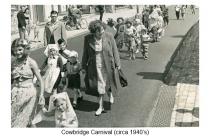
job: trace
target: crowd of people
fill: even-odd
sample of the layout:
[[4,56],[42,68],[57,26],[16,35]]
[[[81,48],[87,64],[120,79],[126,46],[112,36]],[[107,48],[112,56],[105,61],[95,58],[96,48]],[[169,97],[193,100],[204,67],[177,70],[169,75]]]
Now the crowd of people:
[[[11,127],[25,127],[29,126],[34,127],[40,122],[44,120],[53,120],[56,127],[79,127],[79,122],[74,109],[77,109],[79,103],[83,101],[83,95],[80,90],[81,82],[80,74],[85,74],[84,82],[85,82],[86,91],[94,94],[98,96],[98,108],[94,114],[99,117],[102,113],[106,112],[104,108],[104,96],[106,93],[109,97],[110,104],[114,104],[114,98],[118,93],[118,86],[120,82],[119,77],[119,73],[122,72],[119,54],[120,50],[126,48],[130,59],[135,59],[135,54],[141,51],[144,58],[146,61],[148,58],[149,46],[150,42],[155,42],[159,39],[164,36],[164,32],[169,22],[168,8],[165,6],[154,5],[156,6],[145,6],[141,14],[136,14],[134,19],[130,20],[131,19],[126,20],[121,17],[117,18],[116,22],[112,19],[108,19],[107,24],[101,21],[101,19],[90,22],[88,28],[90,33],[84,37],[84,45],[82,57],[82,62],[79,61],[79,55],[76,51],[67,49],[67,40],[66,31],[63,23],[57,20],[58,12],[52,11],[50,15],[51,21],[46,23],[44,31],[44,45],[46,48],[44,52],[46,58],[43,62],[42,66],[38,67],[37,62],[29,56],[30,46],[29,41],[24,37],[23,30],[27,25],[20,22],[19,26],[20,30],[20,38],[16,39],[12,42],[11,48],[13,57],[11,73],[12,94],[11,99],[11,108],[12,112],[11,119]],[[73,103],[71,104],[68,91],[73,92]],[[39,83],[39,89],[38,91],[34,85],[35,81]],[[28,16],[22,15],[23,10],[18,16],[26,18]],[[177,11],[177,6],[174,10]]]
[[164,36],[165,29],[167,26],[169,22],[168,8],[165,6],[153,5],[155,6],[145,6],[142,12],[135,15],[134,19],[125,19],[121,17],[117,18],[117,24],[114,23],[116,22],[112,19],[108,19],[107,24],[109,27],[107,31],[113,34],[119,50],[123,49],[125,47],[127,48],[129,59],[134,60],[135,60],[135,54],[139,53],[141,51],[142,54],[145,60],[147,60],[149,56],[148,54],[149,50],[149,43],[152,42],[156,42],[163,36]]

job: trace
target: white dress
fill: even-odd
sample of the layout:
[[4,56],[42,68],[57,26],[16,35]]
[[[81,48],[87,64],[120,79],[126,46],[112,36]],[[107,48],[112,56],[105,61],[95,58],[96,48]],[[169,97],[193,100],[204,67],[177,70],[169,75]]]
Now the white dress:
[[97,76],[98,80],[97,82],[98,88],[97,86],[98,90],[97,88],[99,94],[105,94],[106,92],[107,78],[107,74],[105,65],[104,58],[102,52],[102,39],[98,41],[97,40],[95,45],[96,57],[96,62]]
[[55,56],[55,58],[53,58],[49,57],[48,60],[47,65],[47,69],[45,75],[43,77],[45,88],[44,88],[47,93],[52,93],[52,90],[56,81],[57,80],[60,73],[60,69],[57,65],[57,63],[59,56]]

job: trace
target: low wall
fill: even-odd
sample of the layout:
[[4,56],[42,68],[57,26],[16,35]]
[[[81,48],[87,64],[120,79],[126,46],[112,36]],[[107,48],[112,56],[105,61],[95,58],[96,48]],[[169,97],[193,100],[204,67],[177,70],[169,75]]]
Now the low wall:
[[199,21],[194,25],[192,26],[183,39],[182,39],[167,65],[165,69],[165,71],[163,75],[163,80],[166,84],[171,85],[175,85],[178,83],[182,83],[197,84],[198,86],[199,82]]

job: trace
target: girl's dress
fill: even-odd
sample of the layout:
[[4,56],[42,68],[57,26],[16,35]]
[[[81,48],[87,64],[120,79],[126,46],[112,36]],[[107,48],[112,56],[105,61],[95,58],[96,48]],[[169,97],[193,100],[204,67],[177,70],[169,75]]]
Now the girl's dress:
[[125,42],[129,44],[128,48],[129,46],[129,49],[133,48],[131,49],[136,49],[134,48],[135,44],[134,34],[136,30],[134,26],[129,27],[131,28],[127,28],[126,26],[125,31]]
[[11,101],[11,127],[27,127],[27,126],[31,121],[33,119],[37,103],[37,92],[33,82],[23,83],[21,83],[23,78],[26,79],[31,79],[31,82],[34,76],[32,71],[31,68],[31,63],[35,63],[35,61],[29,57],[28,57],[24,63],[23,65],[18,66],[16,62],[16,59],[12,64],[12,68],[11,75],[12,73],[12,78],[13,84],[12,82]]
[[60,74],[62,67],[62,61],[60,57],[59,56],[55,56],[53,57],[48,57],[47,60],[47,69],[45,75],[43,77],[45,88],[44,88],[47,93],[52,93],[52,90],[55,89],[56,89],[60,82],[61,78],[61,74]]
[[98,85],[97,89],[99,94],[105,94],[108,88],[107,84],[108,85],[107,73],[105,65],[105,63],[102,51],[103,51],[102,48],[102,39],[97,41],[96,40],[95,46],[93,46],[94,49],[96,53],[96,61],[97,77],[97,87]]

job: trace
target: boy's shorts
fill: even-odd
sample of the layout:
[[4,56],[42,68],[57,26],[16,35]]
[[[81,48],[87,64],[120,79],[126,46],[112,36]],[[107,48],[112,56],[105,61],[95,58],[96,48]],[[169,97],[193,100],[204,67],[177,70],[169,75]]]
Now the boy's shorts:
[[67,75],[68,81],[68,88],[73,89],[73,88],[80,89],[81,84],[80,75],[78,72],[77,74],[73,74]]

